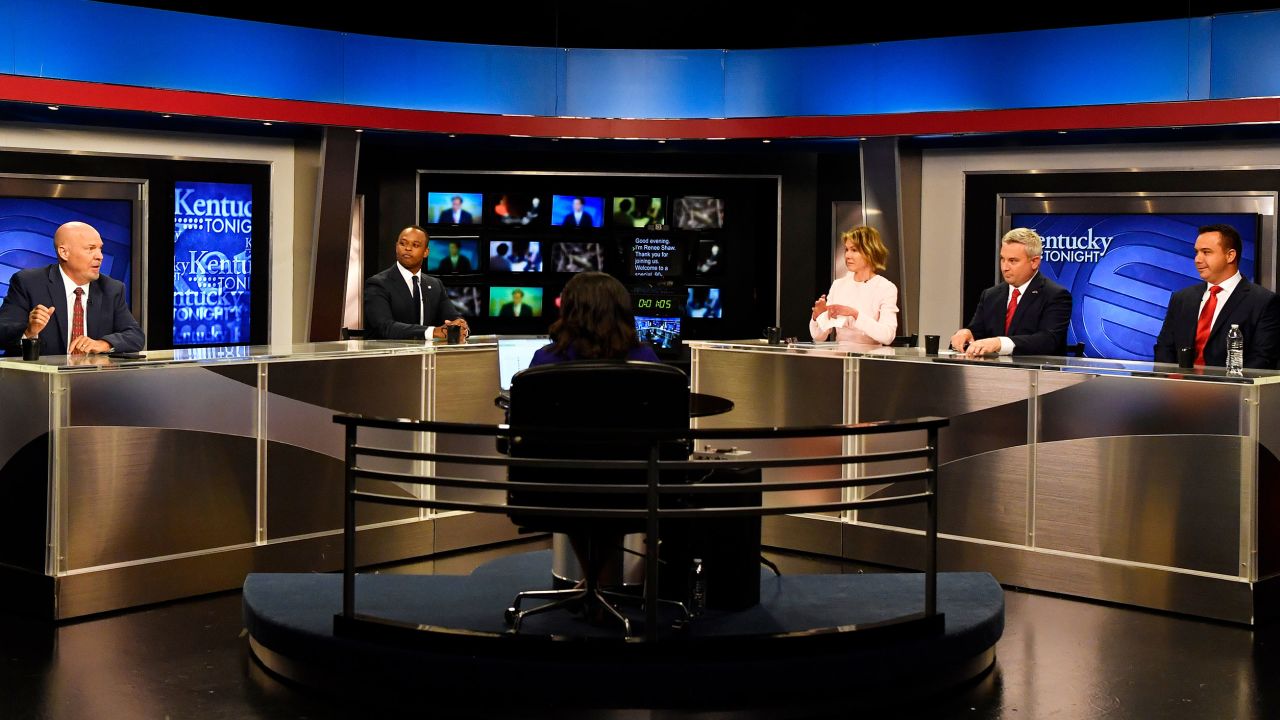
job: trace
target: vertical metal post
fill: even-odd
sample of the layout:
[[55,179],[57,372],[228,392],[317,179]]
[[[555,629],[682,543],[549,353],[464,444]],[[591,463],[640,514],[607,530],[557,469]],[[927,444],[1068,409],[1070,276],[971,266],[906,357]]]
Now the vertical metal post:
[[925,584],[925,613],[928,618],[936,615],[937,575],[937,475],[938,471],[937,450],[938,429],[932,426],[928,431],[928,456],[929,470],[926,482],[928,498],[927,503],[928,512],[927,531],[927,554]]
[[647,475],[647,527],[646,531],[645,628],[646,641],[652,642],[656,640],[657,628],[658,594],[658,529],[658,484],[659,476],[658,467],[660,439],[656,437],[651,440],[649,452]]
[[354,448],[357,443],[357,427],[353,422],[346,425],[344,512],[344,528],[343,532],[344,548],[343,573],[343,617],[349,621],[354,617],[355,565],[356,500],[354,496],[356,480],[355,471],[356,454]]

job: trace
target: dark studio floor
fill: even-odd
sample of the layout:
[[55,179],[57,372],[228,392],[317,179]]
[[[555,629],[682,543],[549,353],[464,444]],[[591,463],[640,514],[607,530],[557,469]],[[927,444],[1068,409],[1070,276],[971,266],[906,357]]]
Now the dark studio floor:
[[[946,697],[913,700],[870,716],[967,719],[1114,718],[1280,718],[1280,628],[1258,630],[1018,591],[1006,591],[1007,624],[995,668],[974,684]],[[371,711],[366,703],[326,697],[277,681],[250,658],[242,628],[240,593],[230,593],[56,626],[0,615],[0,719],[145,718],[318,718],[431,716],[432,697],[421,697],[420,713],[401,708]],[[546,545],[534,543],[438,559],[390,570],[462,574],[495,557]],[[851,564],[787,554],[770,554],[786,573],[860,571]],[[524,717],[566,717],[554,708],[530,707]],[[650,712],[614,713],[625,718],[650,717]],[[479,706],[469,717],[490,717]],[[652,717],[678,717],[676,713],[653,713]]]

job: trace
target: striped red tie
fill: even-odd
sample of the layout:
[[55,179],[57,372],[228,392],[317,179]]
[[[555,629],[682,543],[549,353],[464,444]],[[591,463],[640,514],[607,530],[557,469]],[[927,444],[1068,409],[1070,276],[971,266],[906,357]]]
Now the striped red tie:
[[78,286],[74,291],[75,297],[75,302],[73,310],[73,314],[71,334],[71,343],[74,344],[75,340],[85,335],[85,326],[84,307],[82,301],[84,290]]

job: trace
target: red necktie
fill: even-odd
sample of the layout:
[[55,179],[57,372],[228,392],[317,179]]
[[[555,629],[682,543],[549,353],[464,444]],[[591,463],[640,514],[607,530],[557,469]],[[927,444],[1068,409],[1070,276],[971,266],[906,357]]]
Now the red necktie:
[[1210,335],[1214,314],[1217,304],[1217,295],[1223,290],[1221,286],[1215,285],[1209,288],[1210,296],[1203,306],[1198,320],[1195,339],[1196,357],[1194,363],[1197,367],[1205,365],[1204,350]]
[[1005,321],[1005,330],[1006,336],[1009,331],[1010,325],[1017,308],[1020,291],[1016,288],[1014,288],[1007,307]]
[[77,338],[85,335],[85,327],[84,308],[82,303],[83,289],[77,286],[74,291],[75,297],[75,304],[73,310],[73,316],[71,334],[71,342],[74,343]]

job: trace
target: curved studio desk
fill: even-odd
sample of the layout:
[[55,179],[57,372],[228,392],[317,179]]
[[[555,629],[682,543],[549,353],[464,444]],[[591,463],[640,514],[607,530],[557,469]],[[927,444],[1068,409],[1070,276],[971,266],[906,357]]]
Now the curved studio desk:
[[[60,619],[239,587],[248,571],[326,571],[341,567],[344,435],[332,416],[341,411],[379,416],[491,423],[503,420],[493,403],[498,381],[496,345],[490,337],[459,346],[369,341],[147,352],[147,360],[47,357],[35,362],[0,358],[0,489],[0,582],[10,589],[1,602],[27,612]],[[417,509],[371,508],[360,516],[360,564],[380,563],[512,539],[517,529],[502,517],[421,514]],[[409,494],[415,490],[381,485],[377,490]],[[426,450],[434,439],[425,435],[415,440]],[[493,452],[492,441],[478,451]]]
[[[1248,623],[1276,614],[1276,577],[1280,569],[1280,373],[1247,371],[1246,378],[1228,378],[1220,368],[1183,375],[1176,366],[1080,358],[1028,357],[972,360],[924,355],[919,348],[873,348],[835,344],[776,346],[752,342],[691,342],[693,390],[727,397],[737,403],[733,413],[697,420],[698,427],[825,424],[936,415],[952,419],[939,437],[940,567],[945,570],[986,570],[1005,584]],[[905,567],[916,562],[923,517],[909,510],[891,508],[851,512],[841,516],[786,516],[765,519],[764,544]],[[779,442],[741,445],[757,453],[800,452]],[[857,490],[869,496],[903,493],[910,487],[874,486]]]
[[[1275,518],[1280,511],[1277,453],[1280,449],[1280,373],[1257,373],[1231,381],[1219,372],[1183,377],[1171,366],[1084,359],[1030,358],[969,361],[923,356],[920,350],[824,345],[767,346],[762,343],[691,342],[693,390],[732,399],[734,411],[693,420],[700,427],[824,424],[937,415],[953,419],[940,441],[941,568],[990,571],[1007,584],[1249,623],[1266,614],[1280,559]],[[331,420],[335,412],[497,424],[495,339],[478,337],[461,346],[369,341],[149,353],[147,360],[68,365],[67,358],[0,359],[0,579],[9,589],[2,602],[51,617],[66,618],[238,587],[248,571],[334,571],[341,563],[342,432]],[[907,567],[916,562],[922,519],[901,508],[827,516],[785,516],[766,520],[764,544]],[[515,527],[499,517],[378,507],[360,516],[360,564],[382,563],[514,539]],[[737,443],[759,455],[779,456],[829,450],[780,440]],[[449,450],[493,453],[492,442],[451,437]],[[908,488],[870,487],[864,494],[905,492]],[[458,476],[485,470],[456,467]],[[422,435],[421,449],[437,441]]]

